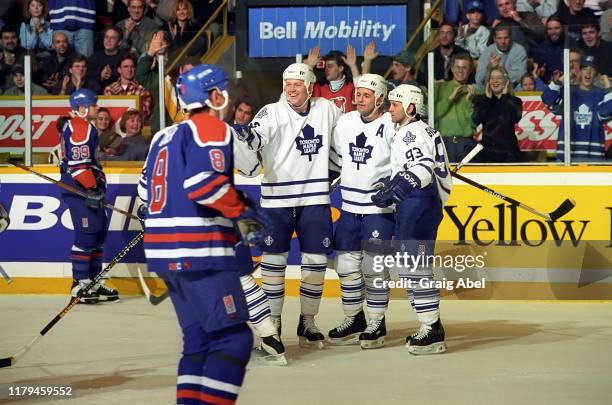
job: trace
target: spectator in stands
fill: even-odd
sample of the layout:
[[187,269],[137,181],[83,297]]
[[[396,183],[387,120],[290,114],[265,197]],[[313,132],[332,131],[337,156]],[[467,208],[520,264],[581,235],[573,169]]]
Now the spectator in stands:
[[557,13],[555,14],[567,27],[566,33],[574,44],[580,40],[580,27],[587,22],[597,18],[592,10],[584,7],[585,0],[569,0],[567,6],[563,0],[560,0]]
[[123,34],[122,48],[126,49],[130,52],[140,55],[146,51],[147,44],[151,39],[154,33],[158,31],[159,27],[153,19],[145,16],[145,2],[142,0],[128,0],[128,9],[130,17],[123,20],[117,24],[118,28],[122,30]]
[[[466,4],[461,4],[465,2],[454,0],[443,0],[443,5],[442,9],[445,21],[448,21],[457,26],[466,20],[467,15],[465,15],[468,9]],[[479,0],[483,2],[484,9],[484,13],[486,17],[486,22],[490,24],[494,19],[498,17],[499,13],[494,1],[486,0]]]
[[461,47],[455,44],[456,32],[455,26],[448,22],[442,22],[438,30],[438,36],[439,46],[433,49],[434,57],[434,76],[435,80],[452,80],[452,76],[450,60],[453,55],[460,53],[468,53],[468,51]]
[[150,118],[152,113],[153,101],[150,92],[134,79],[136,66],[136,59],[132,56],[128,55],[121,58],[118,69],[119,75],[119,79],[115,82],[107,86],[104,90],[104,95],[135,95],[140,96],[143,115],[144,120],[146,121]]
[[612,37],[610,28],[612,25],[612,8],[608,8],[610,9],[605,10],[600,17],[601,39],[607,41],[612,42]]
[[54,32],[52,36],[52,50],[49,56],[45,57],[41,62],[41,73],[39,81],[46,90],[50,93],[53,93],[54,86],[67,74],[70,64],[70,62],[74,56],[74,53],[70,47],[66,35],[62,32]]
[[[4,93],[5,96],[23,96],[25,93],[25,85],[24,66],[19,64],[12,65],[11,73],[12,79],[15,85],[7,89]],[[34,83],[31,83],[31,94],[34,96],[43,95],[47,95],[48,93],[44,88]]]
[[51,20],[51,29],[54,31],[60,31],[64,33],[68,39],[68,41],[74,48],[76,53],[88,57],[92,54],[94,49],[93,38],[95,26],[96,10],[95,0],[49,0],[49,13]]
[[239,98],[235,103],[236,107],[235,107],[233,116],[231,120],[232,125],[233,124],[248,125],[252,120],[254,116],[254,111],[252,103],[248,99],[244,98]]
[[520,79],[519,84],[515,87],[515,91],[522,91],[526,92],[543,91],[546,86],[546,84],[542,81],[538,75],[540,70],[537,64],[534,64],[533,72],[529,73],[525,73]]
[[113,130],[111,117],[108,109],[104,107],[100,107],[96,116],[95,122],[94,124],[98,132],[99,138],[99,160],[116,160],[124,154],[125,148],[122,144],[122,137]]
[[[193,7],[189,0],[178,0],[173,10],[167,25],[171,36],[174,53],[177,54],[193,39],[200,28],[197,24],[195,19]],[[194,45],[188,50],[188,55],[202,55],[205,51],[206,43],[204,37],[200,36]]]
[[[356,64],[356,57],[354,48],[349,45],[346,52],[352,55],[349,59],[342,51],[332,50],[321,59],[320,52],[320,47],[316,46],[311,49],[305,63],[314,68],[318,64],[320,60],[324,60],[325,66],[324,71],[325,81],[315,83],[313,90],[313,96],[326,98],[334,102],[336,106],[344,112],[349,112],[355,110],[354,99],[354,92],[355,88],[352,78],[352,70],[358,71]],[[349,67],[349,63],[353,65]]]
[[[168,44],[163,31],[158,31],[152,38],[150,42],[146,53],[139,57],[136,69],[135,79],[149,91],[153,98],[154,105],[158,105],[159,85],[159,79],[156,59],[158,55],[166,55]],[[155,133],[160,130],[159,123],[159,108],[153,108],[152,119],[151,124],[152,132]],[[170,122],[171,118],[166,115],[166,122]]]
[[[597,62],[592,55],[585,55],[582,60],[580,66],[580,71],[577,85],[572,85],[570,96],[571,126],[571,159],[575,161],[598,161],[604,159],[604,147],[605,137],[603,123],[599,117],[605,115],[602,110],[606,105],[603,98],[610,87],[609,79],[605,79],[605,90],[594,86],[594,81],[597,74]],[[556,114],[563,118],[560,124],[557,145],[557,161],[564,161],[565,154],[564,150],[565,140],[564,136],[563,95],[563,76],[560,74],[555,76],[542,95],[542,101]]]
[[516,6],[516,0],[496,0],[500,16],[494,20],[491,26],[494,28],[501,24],[507,25],[511,27],[511,36],[513,42],[522,45],[527,51],[536,46],[545,39],[545,28],[540,18],[534,12],[518,12]]
[[56,83],[51,94],[60,95],[70,95],[75,91],[82,88],[86,88],[96,93],[100,93],[100,88],[98,82],[94,80],[90,81],[87,78],[87,61],[85,57],[81,55],[76,55],[71,61],[68,71],[61,80]]
[[546,19],[557,12],[557,8],[558,2],[563,0],[517,0],[516,8],[518,12],[529,12],[534,13],[540,18],[543,23],[545,23]]
[[[417,82],[416,61],[414,55],[407,50],[405,50],[393,56],[391,67],[391,78],[389,81],[395,88],[401,84],[413,84]],[[364,73],[368,73],[364,69]]]
[[472,60],[468,53],[461,53],[453,56],[451,62],[453,77],[452,81],[440,81],[435,83],[434,91],[435,99],[435,128],[439,130],[442,135],[449,161],[458,163],[475,145],[473,138],[475,127],[472,120],[473,110],[472,99],[475,93],[475,85],[467,83],[472,70]]
[[145,161],[148,152],[149,146],[147,139],[142,135],[143,119],[140,111],[133,109],[127,109],[122,115],[119,122],[119,127],[121,131],[125,136],[122,141],[122,145],[125,147],[124,160],[137,161]]
[[580,32],[581,32],[581,38],[579,45],[585,55],[593,55],[598,64],[597,71],[608,76],[612,75],[612,43],[600,39],[600,35],[599,24],[597,20],[591,20],[582,25]]
[[530,51],[534,62],[545,69],[541,76],[543,81],[547,84],[550,80],[553,72],[563,70],[563,52],[565,45],[565,36],[563,23],[558,16],[553,15],[546,21],[546,38],[539,46],[535,47]]
[[[196,19],[199,24],[205,24],[212,15],[219,7],[222,3],[222,0],[193,0],[192,3],[194,7],[195,15]],[[216,39],[221,33],[221,25],[217,21],[220,19],[218,18],[209,26],[209,30]]]
[[481,144],[485,147],[476,158],[481,162],[518,162],[522,161],[515,131],[515,124],[520,121],[522,114],[522,101],[513,95],[512,88],[512,82],[506,70],[500,66],[495,66],[489,72],[485,81],[485,93],[474,98],[474,125],[482,124],[483,128]]
[[24,16],[24,20],[21,24],[19,35],[20,41],[23,47],[38,57],[41,58],[48,55],[52,48],[52,31],[48,19],[46,5],[46,0],[29,0],[25,9]]
[[104,88],[117,80],[119,76],[118,69],[120,61],[127,53],[120,49],[121,30],[114,26],[108,26],[103,31],[103,49],[96,52],[88,59],[88,80],[98,81],[100,88]]
[[[571,48],[569,56],[570,74],[570,83],[573,85],[577,85],[580,77],[580,73],[581,69],[580,67],[584,54],[580,48]],[[554,72],[552,77],[551,75],[551,82],[555,77],[557,78],[563,74],[562,69]]]
[[488,75],[488,70],[497,67],[503,67],[508,74],[513,86],[518,83],[522,75],[526,72],[527,64],[527,55],[525,49],[520,45],[513,42],[510,34],[511,28],[506,25],[498,25],[493,29],[494,42],[484,50],[478,64],[476,76],[476,82],[480,89],[485,87],[485,80]]
[[24,48],[19,45],[19,39],[17,33],[17,31],[9,26],[5,26],[0,33],[0,38],[2,49],[0,52],[0,89],[5,89],[12,86],[14,84],[9,77],[13,65],[18,64],[23,65],[26,52]]
[[484,5],[482,1],[478,0],[471,0],[466,3],[465,7],[468,23],[463,25],[458,28],[457,38],[455,40],[455,44],[467,50],[472,58],[477,59],[479,58],[482,51],[487,46],[490,34],[489,29],[483,25],[484,17]]

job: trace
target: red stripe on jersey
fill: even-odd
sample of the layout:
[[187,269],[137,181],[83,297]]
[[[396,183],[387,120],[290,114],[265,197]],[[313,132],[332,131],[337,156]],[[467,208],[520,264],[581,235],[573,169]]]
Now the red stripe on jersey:
[[84,119],[75,117],[70,120],[70,122],[72,129],[71,137],[71,141],[76,144],[82,144],[88,140],[89,130],[89,122],[85,121]]
[[215,179],[196,190],[189,193],[188,196],[189,199],[193,200],[211,191],[213,188],[226,182],[229,180],[229,176],[219,174]]
[[91,260],[91,257],[87,255],[71,255],[71,259],[76,259],[80,260],[89,261]]
[[190,118],[197,128],[198,128],[197,135],[199,139],[202,143],[213,142],[222,142],[226,140],[227,136],[227,124],[220,120],[205,113],[197,113]]
[[92,171],[90,170],[85,170],[85,171],[77,175],[78,176],[73,176],[75,180],[79,182],[81,185],[87,189],[96,188],[97,184],[95,177]]
[[210,394],[197,391],[195,390],[181,389],[177,391],[177,399],[185,398],[192,399],[198,399],[202,402],[209,404],[222,405],[231,405],[235,404],[235,400],[225,398]]
[[221,212],[225,217],[230,219],[238,217],[243,212],[246,210],[246,206],[239,197],[236,191],[233,187],[230,187],[224,195],[211,204],[206,205]]
[[233,243],[237,242],[237,238],[235,235],[221,232],[209,232],[205,233],[175,233],[153,234],[146,234],[143,242],[150,243],[186,242],[195,242],[218,241],[228,241]]

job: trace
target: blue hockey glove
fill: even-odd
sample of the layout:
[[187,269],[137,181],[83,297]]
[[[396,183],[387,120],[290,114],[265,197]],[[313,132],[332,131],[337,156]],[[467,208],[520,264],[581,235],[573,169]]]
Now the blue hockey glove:
[[237,134],[238,139],[242,142],[244,142],[250,145],[255,136],[251,130],[249,126],[245,125],[237,124],[232,124],[231,126]]
[[409,195],[411,191],[420,187],[420,181],[413,174],[408,171],[398,172],[390,181],[383,179],[379,182],[383,184],[382,188],[374,195],[371,198],[375,205],[380,208],[385,208],[395,203],[400,203]]
[[267,214],[263,211],[252,208],[249,208],[239,216],[235,221],[238,230],[244,243],[253,246],[259,245],[270,231],[271,227],[271,221]]
[[105,206],[105,199],[104,201],[105,194],[103,190],[96,188],[97,189],[86,190],[87,196],[85,200],[86,206],[93,209],[103,209]]

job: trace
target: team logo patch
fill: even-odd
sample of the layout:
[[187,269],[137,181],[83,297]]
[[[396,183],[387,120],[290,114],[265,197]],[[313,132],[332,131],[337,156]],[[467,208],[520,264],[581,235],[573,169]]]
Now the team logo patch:
[[168,266],[168,270],[173,271],[182,270],[183,267],[181,262],[177,262],[173,263],[169,263]]
[[415,141],[416,140],[416,136],[412,133],[413,132],[407,131],[406,136],[402,139],[407,145]]
[[330,247],[331,243],[331,242],[330,238],[326,237],[322,240],[322,242],[323,246],[327,248]]
[[236,312],[237,312],[234,300],[232,295],[228,295],[223,297],[223,301],[226,312],[232,320],[236,318]]
[[581,104],[578,108],[578,110],[574,112],[574,118],[577,125],[579,125],[583,130],[586,127],[591,125],[593,113],[586,104]]
[[334,103],[343,113],[346,112],[346,97],[342,96],[336,96],[338,97],[331,98],[330,101],[334,102]]
[[371,233],[372,237],[372,238],[377,239],[380,235],[379,231],[377,230],[375,230]]
[[357,170],[359,170],[361,164],[367,164],[367,160],[371,158],[373,146],[369,145],[366,146],[367,136],[363,133],[356,136],[355,143],[349,143],[349,154],[351,157],[353,162],[357,164]]
[[264,117],[268,114],[267,111],[267,110],[265,107],[261,109],[255,117],[256,119],[260,119]]
[[88,228],[89,226],[88,219],[87,217],[83,217],[82,220],[82,227],[84,228]]
[[274,238],[273,240],[272,236],[268,235],[264,240],[264,242],[267,246],[271,246],[274,242]]
[[300,151],[302,156],[308,156],[310,162],[312,159],[312,155],[318,154],[319,149],[323,146],[323,139],[322,135],[315,135],[314,128],[307,124],[304,127],[301,132],[302,132],[303,137],[296,137],[295,141],[296,145],[296,149]]

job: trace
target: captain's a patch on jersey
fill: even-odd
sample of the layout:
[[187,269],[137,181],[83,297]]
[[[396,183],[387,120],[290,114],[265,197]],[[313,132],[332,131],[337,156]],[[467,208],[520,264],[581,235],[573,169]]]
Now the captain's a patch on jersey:
[[226,312],[229,316],[231,319],[235,319],[237,310],[235,304],[234,300],[232,295],[227,295],[223,297],[223,301],[225,308]]

